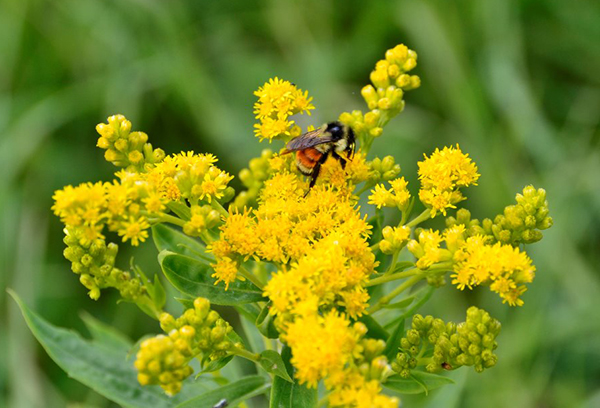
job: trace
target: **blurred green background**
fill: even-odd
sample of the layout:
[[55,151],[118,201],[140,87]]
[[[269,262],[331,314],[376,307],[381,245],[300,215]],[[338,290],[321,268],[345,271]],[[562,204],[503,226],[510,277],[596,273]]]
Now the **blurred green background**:
[[[252,91],[274,75],[290,80],[313,95],[316,108],[310,123],[317,125],[336,118],[341,111],[365,108],[359,92],[374,65],[388,49],[401,42],[418,51],[422,88],[407,94],[407,110],[389,124],[371,154],[394,154],[416,194],[416,162],[435,148],[457,143],[476,160],[482,175],[478,187],[468,188],[466,206],[479,218],[495,216],[527,183],[546,188],[555,225],[540,243],[526,248],[539,270],[521,308],[510,308],[485,289],[466,294],[449,287],[439,290],[422,312],[462,322],[466,308],[473,303],[485,308],[502,322],[498,366],[480,375],[464,369],[452,374],[458,383],[427,396],[404,397],[405,407],[600,407],[600,3],[596,1],[523,0],[319,1],[195,1],[1,0],[0,5],[0,288],[10,287],[52,323],[85,332],[79,314],[84,310],[135,338],[159,330],[156,324],[129,304],[116,305],[116,294],[107,290],[97,302],[91,301],[62,256],[62,227],[50,211],[52,192],[68,184],[111,179],[114,170],[96,147],[95,125],[117,112],[130,118],[134,129],[147,131],[153,144],[172,154],[183,149],[217,154],[221,167],[234,175],[266,146],[253,137]],[[49,358],[27,329],[15,303],[0,290],[0,407],[115,406],[65,375]],[[150,273],[158,271],[152,244],[135,252],[135,260]],[[133,253],[123,244],[119,259],[124,268]]]

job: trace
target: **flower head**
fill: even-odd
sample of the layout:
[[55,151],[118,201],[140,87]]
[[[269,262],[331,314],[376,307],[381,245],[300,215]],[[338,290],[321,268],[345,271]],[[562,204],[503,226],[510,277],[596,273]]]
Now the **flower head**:
[[300,113],[309,113],[315,107],[310,103],[312,98],[308,97],[308,93],[301,90],[288,81],[275,78],[270,80],[253,93],[259,98],[254,107],[254,112],[260,123],[254,125],[256,135],[260,140],[267,139],[270,141],[281,136],[298,136],[300,133],[300,128],[294,124],[294,121],[287,119],[291,116]]
[[473,163],[466,153],[464,155],[457,144],[456,148],[452,147],[446,147],[442,150],[436,149],[434,153],[429,157],[425,156],[425,160],[418,163],[419,169],[419,178],[421,181],[421,189],[419,193],[420,200],[430,209],[433,217],[439,211],[445,215],[448,208],[455,208],[455,204],[465,199],[458,188],[468,186],[476,183],[479,177],[475,163]]

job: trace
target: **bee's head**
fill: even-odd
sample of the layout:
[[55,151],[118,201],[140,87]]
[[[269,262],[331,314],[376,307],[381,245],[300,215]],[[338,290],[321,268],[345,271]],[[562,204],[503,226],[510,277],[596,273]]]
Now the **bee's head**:
[[350,156],[351,159],[354,154],[355,146],[355,135],[351,127],[336,121],[334,122],[328,123],[325,131],[331,134],[336,146],[335,149],[338,152],[346,151]]
[[337,121],[335,122],[331,122],[326,125],[326,127],[325,131],[329,133],[333,138],[334,140],[338,140],[344,138],[346,133],[346,129],[345,131],[346,126]]

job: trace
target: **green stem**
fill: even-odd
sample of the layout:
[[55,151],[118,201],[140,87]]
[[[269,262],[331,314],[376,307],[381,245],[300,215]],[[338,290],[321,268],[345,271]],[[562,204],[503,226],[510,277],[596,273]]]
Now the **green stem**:
[[415,267],[402,272],[390,274],[388,275],[387,273],[377,278],[368,281],[364,286],[367,287],[375,286],[381,284],[392,281],[408,277],[413,276],[421,272],[421,270]]
[[401,272],[389,274],[385,274],[369,281],[365,285],[365,287],[375,286],[381,284],[392,281],[416,275],[422,273],[425,277],[429,274],[436,274],[442,272],[446,272],[452,270],[453,263],[451,261],[435,264],[426,270],[421,270],[415,267]]
[[425,277],[425,274],[419,274],[412,277],[404,282],[391,292],[387,295],[382,297],[375,305],[368,309],[368,313],[372,314],[381,309],[397,296],[404,291],[408,289]]
[[385,275],[383,276],[388,275],[394,271],[399,255],[399,251],[397,251],[393,253],[392,259],[390,265],[388,269],[384,274]]
[[234,349],[230,350],[231,354],[236,355],[251,361],[255,362],[259,362],[260,358],[260,354],[253,353],[245,349],[241,348],[232,348]]
[[370,247],[371,251],[373,251],[373,252],[379,249],[380,242],[377,242],[377,243],[371,246]]
[[353,195],[359,196],[365,192],[366,191],[372,188],[375,184],[376,183],[370,182],[365,182],[365,183],[361,189],[356,193]]
[[432,357],[428,357],[422,358],[424,357],[421,357],[417,358],[417,366],[425,366],[433,362],[433,358]]
[[152,223],[161,223],[165,222],[173,224],[182,227],[187,223],[183,220],[177,217],[167,214],[161,214],[158,216],[150,215],[145,211],[141,211],[140,213],[144,215],[148,216],[148,220]]
[[229,213],[225,209],[217,200],[211,200],[211,206],[221,214],[222,216],[227,217],[228,217]]
[[250,272],[242,266],[239,267],[239,272],[243,277],[247,279],[260,289],[262,290],[264,286],[264,285],[254,274]]
[[432,217],[429,209],[426,209],[418,216],[405,225],[411,228],[412,228],[424,221]]

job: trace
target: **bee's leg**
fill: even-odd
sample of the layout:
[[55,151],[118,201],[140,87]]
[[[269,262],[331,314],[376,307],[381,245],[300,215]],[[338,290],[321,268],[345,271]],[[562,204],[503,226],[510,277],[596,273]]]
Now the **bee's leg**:
[[322,156],[313,168],[311,175],[310,174],[311,180],[309,186],[304,196],[305,198],[315,184],[317,179],[320,172],[321,165],[325,162],[328,156],[328,154],[323,154]]
[[332,150],[332,155],[335,159],[339,161],[343,170],[345,170],[345,167],[347,163],[347,159],[339,155],[337,152],[333,151]]

